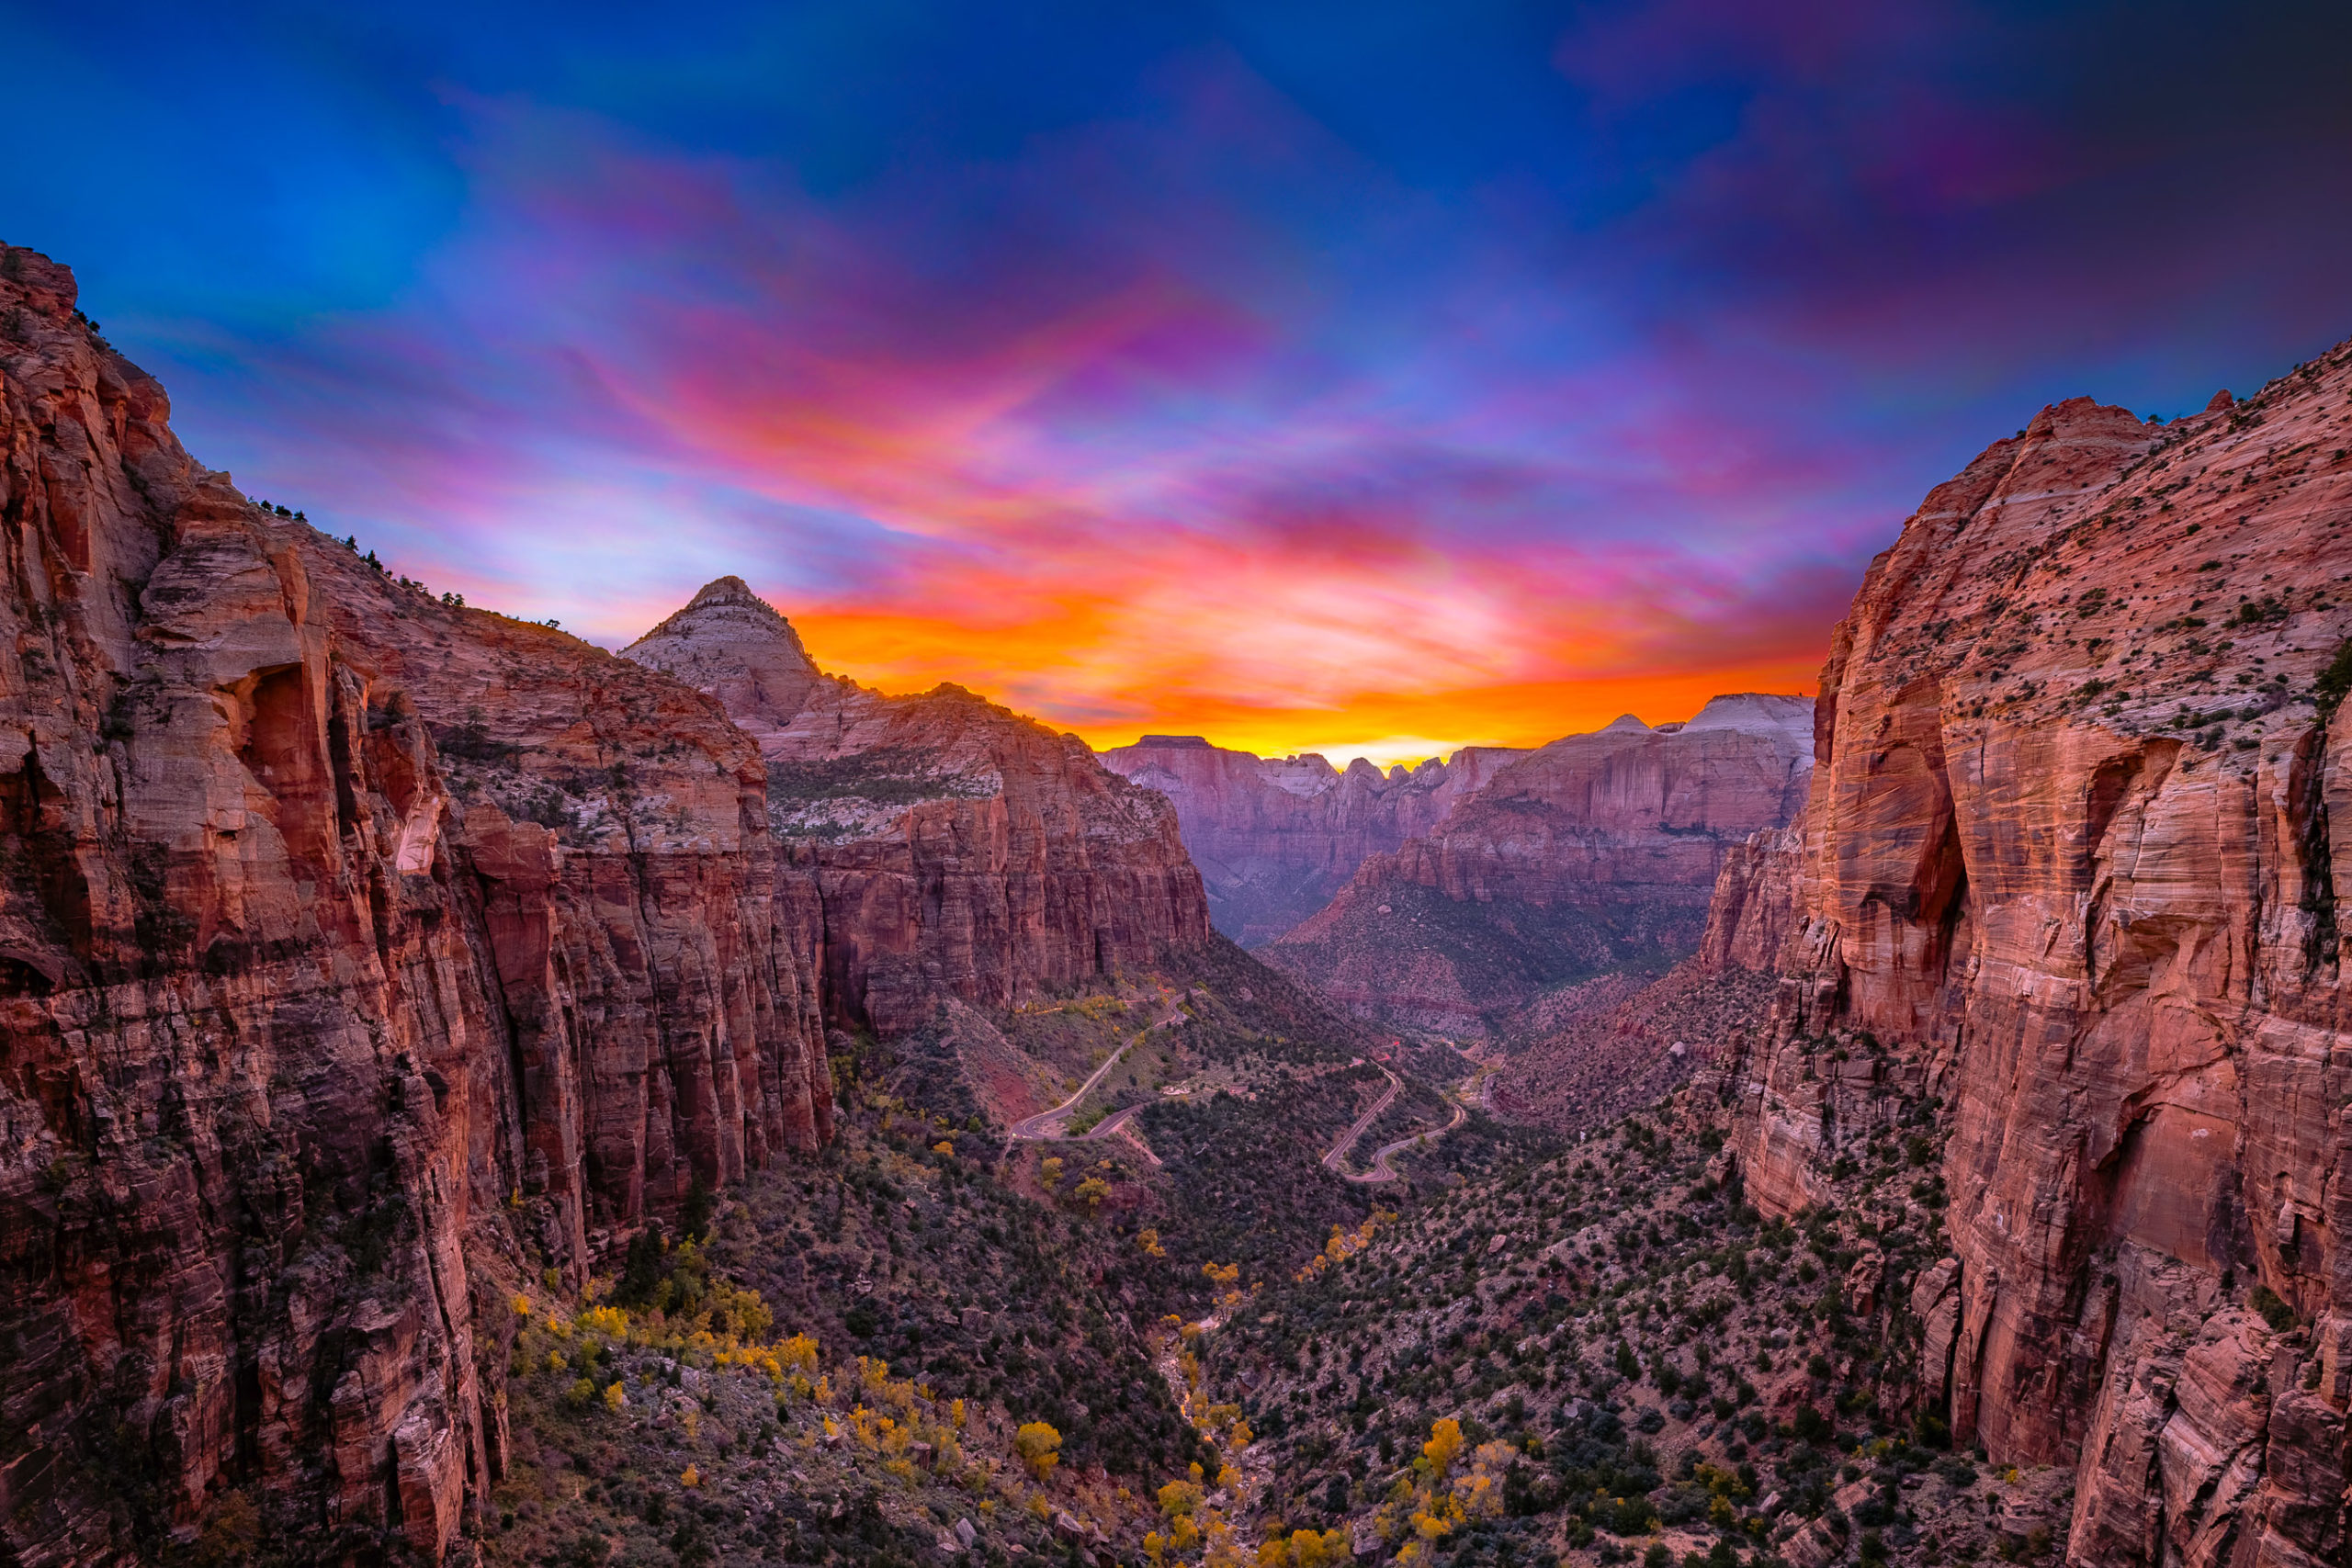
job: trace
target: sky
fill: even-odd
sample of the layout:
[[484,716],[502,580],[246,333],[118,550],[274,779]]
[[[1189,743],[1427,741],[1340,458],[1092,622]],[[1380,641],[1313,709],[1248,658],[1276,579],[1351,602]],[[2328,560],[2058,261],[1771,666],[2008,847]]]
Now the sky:
[[1256,750],[1410,760],[1468,743],[1532,744],[1631,713],[1684,718],[1715,691],[1813,692],[1832,625],[1921,494],[2047,402],[2083,393],[2169,418],[2265,380],[2352,333],[2352,7],[1707,0],[1586,5],[990,4],[61,7],[0,0],[17,134],[0,167],[0,238],[66,261],[110,341],[164,379],[190,451],[433,588],[621,647],[718,575],[740,574],[791,617],[822,666],[896,692],[954,680],[1104,745],[1181,732]]

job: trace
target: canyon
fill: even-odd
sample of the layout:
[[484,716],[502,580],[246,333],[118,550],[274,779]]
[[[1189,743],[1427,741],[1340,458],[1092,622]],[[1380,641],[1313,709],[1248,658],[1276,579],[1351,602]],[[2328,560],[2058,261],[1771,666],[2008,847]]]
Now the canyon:
[[[687,1561],[701,1540],[663,1509],[754,1539],[791,1500],[811,1537],[885,1529],[955,1557],[1026,1530],[1024,1550],[1135,1558],[1172,1524],[1127,1482],[1196,1453],[1231,1469],[1211,1507],[1253,1528],[1329,1526],[1364,1555],[1408,1540],[1396,1476],[1450,1561],[2005,1559],[2297,1568],[2343,1560],[2352,1478],[2346,1026],[2337,890],[2352,875],[2352,344],[2170,425],[2079,398],[2046,409],[1926,496],[1830,639],[1817,699],[1734,694],[1658,726],[1628,717],[1523,753],[1496,748],[1385,773],[1154,736],[1099,758],[1078,739],[955,686],[887,696],[818,666],[788,620],[724,576],[621,653],[438,595],[245,495],[173,436],[164,390],[96,333],[70,272],[0,247],[0,1558],[40,1566],[222,1558],[230,1502],[257,1504],[289,1562],[527,1561],[610,1552],[558,1536],[533,1507]],[[892,1049],[976,1053],[1038,1108],[1071,1097],[1063,1141],[925,1102]],[[899,1402],[900,1447],[831,1390],[755,1371],[726,1317],[821,1326],[841,1393]],[[1072,1455],[1053,1467],[949,1470],[965,1395],[891,1382],[886,1355],[970,1392],[979,1434],[1007,1450],[1034,1411],[1067,1428]],[[619,1299],[639,1257],[720,1304],[648,1327]],[[1482,1491],[1442,1497],[1422,1421],[1465,1423]],[[1368,1191],[1318,1163],[1335,1139],[1395,1149],[1399,1180]],[[958,1541],[949,1510],[995,1487],[1011,1505]],[[1472,1063],[1430,1037],[1510,1043]]]
[[445,604],[303,525],[261,508],[180,448],[162,387],[107,347],[78,314],[72,275],[33,252],[0,250],[0,526],[8,548],[7,654],[0,668],[0,803],[7,826],[0,922],[6,1066],[0,1086],[0,1249],[8,1260],[0,1391],[0,1529],[10,1560],[35,1564],[153,1555],[227,1487],[247,1487],[307,1520],[323,1557],[372,1553],[389,1538],[430,1559],[455,1540],[464,1509],[509,1463],[503,1380],[514,1282],[543,1275],[577,1285],[607,1233],[829,1135],[831,1113],[812,928],[779,894],[758,751],[711,699],[552,629]]
[[1689,722],[1651,727],[1630,715],[1594,733],[1570,736],[1504,762],[1424,833],[1366,857],[1327,907],[1261,951],[1261,957],[1314,986],[1337,1005],[1391,1026],[1465,1038],[1517,1038],[1532,1025],[1517,1017],[1555,988],[1615,971],[1664,969],[1699,946],[1719,868],[1755,833],[1786,824],[1803,806],[1813,763],[1813,705],[1800,698],[1749,694],[1714,697]]

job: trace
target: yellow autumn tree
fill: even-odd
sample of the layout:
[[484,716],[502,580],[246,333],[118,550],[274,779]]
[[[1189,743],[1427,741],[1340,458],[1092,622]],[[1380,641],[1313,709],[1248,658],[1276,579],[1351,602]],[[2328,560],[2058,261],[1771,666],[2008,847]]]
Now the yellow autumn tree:
[[1033,1421],[1020,1426],[1015,1436],[1014,1450],[1035,1480],[1042,1482],[1048,1477],[1057,1462],[1061,1436],[1054,1427],[1043,1421]]
[[1497,1440],[1482,1444],[1475,1450],[1469,1469],[1453,1480],[1453,1495],[1462,1513],[1470,1519],[1491,1519],[1501,1513],[1504,1478],[1520,1453],[1511,1445]]
[[1258,1568],[1329,1568],[1349,1562],[1352,1555],[1349,1540],[1344,1530],[1335,1529],[1326,1533],[1301,1528],[1286,1539],[1277,1536],[1261,1544],[1257,1559]]
[[1474,1517],[1489,1517],[1500,1507],[1500,1477],[1514,1452],[1507,1444],[1490,1443],[1480,1448],[1469,1470],[1450,1487],[1447,1483],[1465,1442],[1457,1419],[1446,1418],[1436,1421],[1413,1466],[1419,1484],[1402,1477],[1380,1514],[1384,1531],[1396,1528],[1397,1511],[1405,1511],[1413,1535],[1396,1555],[1397,1564],[1426,1562],[1438,1540]]
[[1442,1483],[1463,1447],[1464,1439],[1458,1420],[1448,1417],[1433,1423],[1430,1438],[1422,1446],[1420,1461],[1417,1464],[1432,1484]]

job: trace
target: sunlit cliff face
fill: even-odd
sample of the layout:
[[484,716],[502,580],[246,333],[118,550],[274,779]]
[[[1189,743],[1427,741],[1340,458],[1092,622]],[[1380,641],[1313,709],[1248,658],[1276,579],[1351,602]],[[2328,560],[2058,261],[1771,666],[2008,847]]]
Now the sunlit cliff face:
[[1680,4],[1468,17],[1427,12],[1116,17],[1099,9],[722,8],[681,29],[405,9],[397,20],[164,18],[128,34],[55,11],[25,24],[27,114],[82,129],[0,172],[9,237],[74,263],[108,336],[169,380],[192,448],[433,587],[619,645],[718,574],[740,573],[792,616],[824,666],[897,691],[956,680],[1106,744],[1175,730],[1251,749],[1414,758],[1469,741],[1531,743],[1615,716],[1684,717],[1719,690],[1805,691],[1860,570],[1927,486],[2049,400],[2086,391],[2171,413],[2343,334],[2337,257],[2352,235],[2346,99],[2296,89],[2321,14],[2250,18],[2228,39],[1979,7]]

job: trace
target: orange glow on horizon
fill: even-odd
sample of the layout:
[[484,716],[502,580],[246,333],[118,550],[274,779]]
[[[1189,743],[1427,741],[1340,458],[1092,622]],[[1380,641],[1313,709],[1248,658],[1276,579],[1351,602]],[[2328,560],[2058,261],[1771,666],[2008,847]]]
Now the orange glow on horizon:
[[[1361,755],[1385,768],[1476,745],[1535,747],[1566,735],[1589,732],[1629,712],[1652,724],[1689,719],[1713,695],[1740,692],[1812,694],[1822,656],[1810,654],[1702,671],[1629,671],[1624,673],[1452,686],[1426,691],[1349,693],[1339,702],[1244,702],[1208,689],[1137,686],[1132,671],[1089,657],[1094,616],[1074,609],[1069,619],[983,629],[927,618],[873,612],[820,610],[791,617],[820,667],[891,694],[911,694],[950,682],[1084,739],[1098,751],[1134,743],[1142,734],[1201,735],[1216,745],[1270,757],[1319,751],[1338,767]],[[1093,718],[1063,718],[1020,694],[1024,682],[1057,694],[1092,689],[1123,712]],[[1112,696],[1142,690],[1141,699]]]

